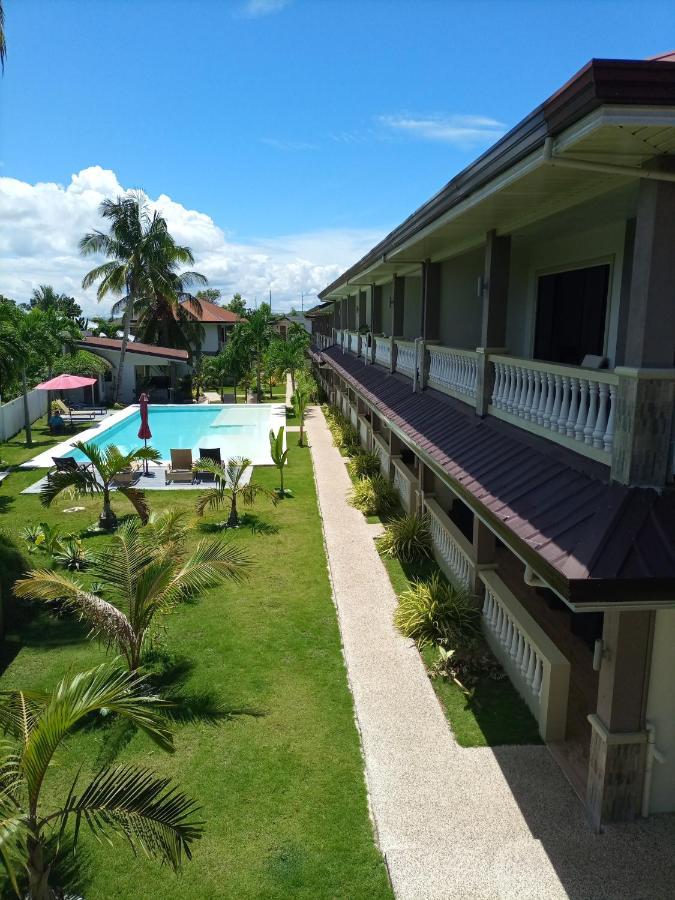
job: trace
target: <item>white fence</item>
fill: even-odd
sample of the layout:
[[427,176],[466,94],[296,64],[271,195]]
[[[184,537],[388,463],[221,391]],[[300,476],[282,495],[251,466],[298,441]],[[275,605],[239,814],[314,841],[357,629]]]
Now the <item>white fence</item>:
[[[23,397],[21,396],[0,406],[0,441],[5,441],[17,434],[25,425]],[[29,416],[31,424],[47,413],[47,405],[48,391],[31,390],[28,394],[28,400]]]

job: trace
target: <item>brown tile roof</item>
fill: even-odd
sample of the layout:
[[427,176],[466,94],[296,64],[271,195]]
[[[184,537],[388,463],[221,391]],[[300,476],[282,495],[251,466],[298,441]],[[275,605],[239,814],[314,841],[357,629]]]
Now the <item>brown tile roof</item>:
[[479,418],[470,407],[431,389],[413,394],[409,381],[333,348],[319,354],[404,436],[410,439],[438,469],[447,475],[457,492],[493,527],[497,534],[573,603],[625,602],[649,599],[672,600],[675,595],[675,494],[608,483],[608,468],[492,417]]
[[[158,346],[134,341],[130,341],[127,345],[127,352],[155,356],[167,359],[186,361],[188,358],[188,353],[183,350]],[[78,344],[83,347],[91,350],[100,349],[120,350],[122,342],[120,339],[115,339],[91,336],[83,338]]]
[[235,324],[243,320],[240,316],[210,301],[200,298],[199,303],[201,307],[201,313],[188,301],[182,301],[183,308],[194,318],[203,323],[218,323]]

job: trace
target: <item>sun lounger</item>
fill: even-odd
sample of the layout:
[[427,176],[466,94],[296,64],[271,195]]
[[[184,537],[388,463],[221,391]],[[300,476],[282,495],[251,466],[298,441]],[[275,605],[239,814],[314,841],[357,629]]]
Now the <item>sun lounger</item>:
[[128,486],[138,479],[142,471],[142,463],[138,461],[129,466],[129,468],[122,471],[115,476],[113,480],[113,484],[121,486]]
[[53,401],[53,405],[57,407],[62,416],[67,416],[71,424],[87,421],[94,421],[96,414],[92,409],[85,409],[77,410],[70,407],[60,400]]
[[79,463],[72,457],[65,456],[67,457],[52,457],[56,472],[48,472],[47,477],[49,481],[53,475],[59,473],[67,473],[79,471],[85,471],[94,468],[93,463]]
[[204,470],[199,468],[199,464],[202,460],[206,459],[218,464],[222,463],[220,448],[199,448],[199,459],[195,466],[195,474],[201,478],[205,477],[209,478],[213,478],[213,474]]
[[176,482],[191,483],[194,479],[192,453],[190,449],[171,449],[170,453],[171,457],[171,463],[168,467],[166,473],[166,483]]
[[103,405],[92,405],[80,403],[72,403],[69,407],[70,411],[74,413],[86,413],[96,415],[105,415],[109,410]]
[[212,391],[205,391],[204,395],[208,404],[219,404],[222,402],[220,396],[218,392]]

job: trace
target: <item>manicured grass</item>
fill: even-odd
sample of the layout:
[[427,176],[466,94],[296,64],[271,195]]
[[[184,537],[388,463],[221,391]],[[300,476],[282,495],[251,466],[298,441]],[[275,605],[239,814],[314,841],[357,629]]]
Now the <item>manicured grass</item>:
[[[497,681],[487,677],[482,679],[466,693],[453,681],[439,677],[433,677],[432,683],[447,717],[457,742],[464,747],[497,746],[511,744],[541,744],[536,721],[508,678]],[[428,578],[437,567],[431,560],[416,564],[403,564],[388,557],[382,557],[395,592],[399,595],[416,579],[420,580]],[[431,646],[422,650],[421,654],[428,671],[432,668],[437,656],[437,650]]]
[[[135,762],[176,778],[184,790],[199,800],[207,830],[181,876],[141,856],[136,858],[120,839],[112,850],[95,842],[83,827],[77,860],[82,872],[81,890],[87,898],[162,898],[166,900],[205,898],[391,898],[384,866],[374,843],[367,809],[362,763],[327,573],[309,452],[291,441],[286,481],[294,496],[273,507],[267,500],[257,505],[251,514],[279,531],[268,535],[241,528],[229,535],[246,548],[254,562],[248,582],[210,591],[198,602],[184,605],[164,620],[155,667],[165,691],[179,701],[184,720],[175,729],[176,753],[165,755],[141,734],[129,732],[120,722],[106,720],[81,729],[56,758],[46,784],[47,794],[64,797],[80,764],[83,777],[110,762]],[[50,687],[66,672],[92,666],[107,658],[105,649],[87,640],[84,629],[70,617],[59,618],[40,610],[31,618],[23,607],[9,617],[0,687]],[[13,535],[25,522],[61,522],[67,530],[81,531],[97,518],[98,498],[57,500],[49,510],[40,506],[38,496],[18,494],[42,473],[21,471],[10,474],[1,489],[0,526]],[[148,492],[153,507],[193,509],[195,492]],[[278,472],[268,467],[256,470],[255,479],[275,488]],[[114,497],[117,514],[130,511],[124,500]],[[204,525],[224,519],[222,512],[206,515]],[[99,546],[107,537],[87,537],[86,546]],[[67,515],[62,510],[77,504],[85,510]],[[203,533],[195,520],[194,541]]]
[[74,431],[70,430],[61,436],[54,436],[50,434],[48,423],[48,417],[44,416],[36,421],[32,426],[32,444],[29,448],[25,443],[25,434],[23,430],[8,441],[0,443],[0,459],[12,465],[19,465],[64,440],[74,436],[92,426],[94,422],[88,422],[76,425]]

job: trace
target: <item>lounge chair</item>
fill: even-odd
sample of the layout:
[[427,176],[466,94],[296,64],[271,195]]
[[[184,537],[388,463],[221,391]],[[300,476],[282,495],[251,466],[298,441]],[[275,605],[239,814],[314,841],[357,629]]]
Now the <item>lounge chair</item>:
[[142,472],[142,468],[143,464],[139,461],[136,461],[128,468],[118,473],[113,480],[113,484],[123,486],[128,486],[138,479]]
[[170,453],[171,457],[171,462],[166,471],[165,479],[167,484],[174,482],[192,483],[194,479],[192,453],[190,449],[171,449]]
[[219,393],[214,391],[205,391],[204,395],[208,404],[219,404],[222,402]]
[[213,474],[204,470],[199,468],[199,463],[203,460],[208,460],[218,464],[222,464],[221,452],[219,448],[199,448],[199,459],[195,466],[195,474],[199,477],[213,478]]
[[95,419],[96,413],[92,410],[77,410],[73,409],[60,400],[56,400],[52,402],[59,410],[62,416],[68,416],[71,425],[78,422],[91,421]]
[[56,472],[48,472],[47,479],[50,480],[53,475],[59,473],[68,473],[76,471],[86,471],[94,468],[93,463],[79,463],[72,457],[65,456],[67,457],[52,457]]
[[86,413],[96,415],[105,415],[108,411],[107,407],[102,404],[98,405],[72,402],[69,406],[70,411],[76,413]]

